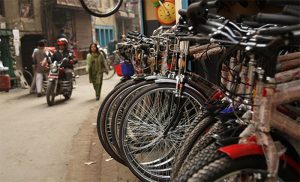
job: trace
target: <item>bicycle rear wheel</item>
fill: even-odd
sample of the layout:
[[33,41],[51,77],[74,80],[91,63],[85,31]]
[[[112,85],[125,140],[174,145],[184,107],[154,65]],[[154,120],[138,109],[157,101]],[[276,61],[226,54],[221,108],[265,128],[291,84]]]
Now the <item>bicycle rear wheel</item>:
[[103,1],[105,0],[79,0],[83,8],[89,13],[94,16],[99,17],[107,17],[117,12],[121,5],[123,1],[124,0]]

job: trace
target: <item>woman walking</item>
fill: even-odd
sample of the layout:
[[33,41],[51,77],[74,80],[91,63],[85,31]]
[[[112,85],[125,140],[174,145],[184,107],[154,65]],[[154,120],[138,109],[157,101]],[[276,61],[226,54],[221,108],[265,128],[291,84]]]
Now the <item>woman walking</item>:
[[104,61],[104,58],[101,53],[100,55],[97,45],[98,44],[92,43],[89,48],[89,53],[87,56],[87,67],[89,76],[89,80],[91,84],[92,82],[95,92],[96,96],[96,100],[99,100],[101,92],[102,83],[103,77],[103,72],[108,73],[108,72],[106,69]]

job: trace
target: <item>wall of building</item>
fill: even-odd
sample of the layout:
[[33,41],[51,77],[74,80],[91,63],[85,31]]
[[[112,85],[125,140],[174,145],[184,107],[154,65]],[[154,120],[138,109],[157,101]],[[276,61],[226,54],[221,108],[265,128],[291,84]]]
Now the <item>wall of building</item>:
[[42,33],[41,17],[41,13],[40,9],[42,0],[33,0],[33,10],[34,14],[33,18],[21,18],[20,15],[20,5],[18,0],[4,0],[5,14],[5,20],[7,23],[7,28],[10,29],[19,29],[22,34],[31,34],[35,33],[38,34]]

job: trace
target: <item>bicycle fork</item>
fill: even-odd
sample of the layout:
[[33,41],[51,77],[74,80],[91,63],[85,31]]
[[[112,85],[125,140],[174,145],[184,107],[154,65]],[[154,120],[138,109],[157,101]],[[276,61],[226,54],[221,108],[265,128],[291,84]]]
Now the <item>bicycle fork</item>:
[[[183,98],[182,94],[185,82],[185,77],[183,73],[186,72],[186,68],[187,58],[189,47],[189,41],[181,41],[179,45],[180,47],[180,57],[178,63],[179,61],[179,71],[177,76],[176,77],[176,87],[174,92],[175,94],[176,107],[174,114],[169,124],[165,129],[164,133],[163,134],[165,138],[170,130],[174,130],[178,125],[182,115],[182,102]],[[170,107],[169,110],[171,114],[171,107]]]

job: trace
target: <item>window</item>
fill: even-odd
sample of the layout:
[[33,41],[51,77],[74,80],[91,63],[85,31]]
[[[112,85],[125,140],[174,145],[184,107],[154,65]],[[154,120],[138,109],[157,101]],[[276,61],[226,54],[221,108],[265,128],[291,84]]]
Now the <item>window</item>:
[[4,5],[4,0],[0,0],[0,16],[4,17],[5,16]]
[[113,27],[111,26],[96,26],[96,38],[99,43],[101,47],[107,47],[107,44],[108,46],[109,41],[114,39],[114,34]]
[[33,0],[19,0],[20,4],[20,17],[23,18],[33,18],[34,13],[33,10]]

